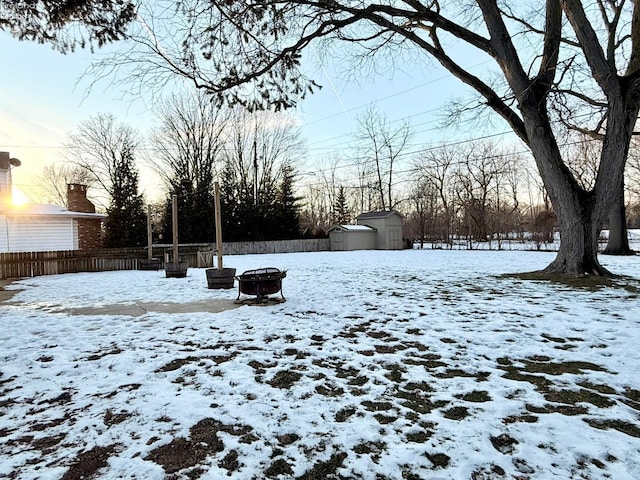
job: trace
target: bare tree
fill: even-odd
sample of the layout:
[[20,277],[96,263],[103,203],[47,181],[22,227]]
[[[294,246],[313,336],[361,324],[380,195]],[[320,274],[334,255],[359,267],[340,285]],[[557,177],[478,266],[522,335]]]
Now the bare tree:
[[299,131],[291,117],[282,113],[266,112],[251,112],[239,107],[234,110],[225,127],[227,141],[224,152],[225,164],[223,175],[223,211],[227,211],[223,218],[227,239],[242,240],[264,240],[276,238],[276,232],[273,232],[274,214],[280,208],[277,192],[286,183],[291,203],[295,208],[289,211],[298,218],[297,197],[293,198],[293,183],[295,179],[295,165],[303,158],[305,150]]
[[96,201],[105,210],[113,197],[118,186],[120,170],[121,166],[135,161],[135,152],[142,142],[142,138],[138,131],[116,119],[112,114],[99,113],[84,121],[80,122],[75,131],[69,134],[65,147],[65,156],[68,163],[85,171],[99,191],[94,193]]
[[272,187],[274,183],[279,181],[279,174],[281,167],[298,163],[303,157],[305,150],[299,129],[295,127],[295,122],[288,115],[269,112],[258,112],[252,113],[242,108],[235,108],[226,123],[225,130],[227,141],[225,148],[225,159],[229,167],[233,170],[242,191],[253,196],[254,203],[258,201],[259,194]]
[[187,182],[193,190],[212,190],[214,179],[222,168],[223,160],[222,154],[226,140],[224,133],[230,115],[227,109],[219,110],[203,93],[192,94],[172,94],[160,102],[155,112],[160,125],[153,129],[150,137],[152,149],[147,161],[163,180],[169,192],[176,191]]
[[407,148],[412,135],[408,121],[403,121],[397,128],[393,128],[387,118],[376,109],[371,107],[359,118],[357,130],[355,136],[357,144],[357,155],[366,166],[364,171],[373,171],[372,188],[377,196],[376,208],[384,211],[396,208],[398,201],[393,191],[394,179],[394,168],[397,168],[397,161]]
[[457,162],[459,161],[457,147],[443,146],[425,148],[422,153],[414,159],[414,167],[425,189],[436,195],[435,205],[437,209],[436,213],[438,229],[438,238],[450,246],[452,245],[452,224],[456,211],[454,177]]
[[[94,183],[94,177],[86,170],[75,164],[67,162],[56,162],[44,166],[37,178],[39,197],[43,202],[59,205],[66,205],[67,201],[67,184],[82,184],[90,186]],[[91,189],[88,193],[91,194]]]

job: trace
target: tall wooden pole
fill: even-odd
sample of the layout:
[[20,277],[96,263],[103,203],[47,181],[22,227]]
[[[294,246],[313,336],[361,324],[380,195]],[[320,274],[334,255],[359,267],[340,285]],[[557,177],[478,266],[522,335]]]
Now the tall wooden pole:
[[178,214],[177,195],[173,194],[172,197],[172,215],[173,237],[173,262],[178,264]]
[[223,258],[222,235],[222,226],[220,200],[220,192],[219,183],[215,181],[215,216],[216,238],[216,245],[218,265],[218,270],[223,270]]
[[152,230],[151,211],[151,207],[152,206],[148,205],[147,210],[147,229],[148,251],[148,260],[152,260],[153,256],[152,245],[153,241],[152,236]]

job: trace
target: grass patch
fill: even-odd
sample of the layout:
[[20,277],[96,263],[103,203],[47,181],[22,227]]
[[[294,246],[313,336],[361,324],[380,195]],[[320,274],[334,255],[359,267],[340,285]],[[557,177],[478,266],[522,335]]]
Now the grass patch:
[[578,390],[552,390],[544,394],[546,400],[550,402],[574,405],[577,403],[589,403],[600,408],[606,408],[614,406],[616,402],[610,399],[592,391],[584,389]]
[[376,402],[367,400],[362,402],[362,404],[368,412],[369,411],[375,412],[382,411],[387,411],[392,409],[393,405],[389,402]]
[[425,443],[433,436],[433,432],[427,431],[421,430],[423,431],[411,432],[407,433],[406,436],[407,441],[415,443]]
[[443,453],[426,453],[424,454],[432,464],[434,468],[445,468],[449,465],[450,461],[450,457]]
[[457,395],[455,397],[468,402],[479,403],[487,402],[491,401],[490,395],[485,391],[473,391],[461,395]]
[[601,429],[613,429],[630,436],[640,438],[640,428],[638,425],[627,422],[620,420],[605,420],[587,419],[583,419],[587,424],[594,428]]
[[371,442],[361,443],[353,447],[353,451],[357,454],[363,455],[366,454],[372,455],[372,458],[377,459],[382,452],[386,449],[387,445],[385,442],[377,441],[373,441]]
[[539,418],[534,415],[524,414],[521,415],[514,415],[506,417],[501,421],[505,424],[522,423],[536,423]]
[[443,416],[448,419],[459,421],[462,420],[470,415],[469,410],[465,407],[453,407],[443,412]]
[[525,407],[527,411],[534,413],[541,414],[558,413],[567,416],[573,416],[587,414],[588,412],[588,408],[582,406],[568,405],[557,405],[547,404],[542,407],[533,406],[528,403]]
[[296,479],[297,480],[324,480],[332,478],[336,478],[335,475],[348,455],[342,452],[332,454],[329,460],[317,462],[312,468]]
[[619,276],[606,277],[604,276],[588,275],[574,276],[558,274],[552,274],[541,271],[535,271],[534,272],[507,274],[499,275],[498,278],[513,279],[531,281],[541,281],[550,283],[558,286],[575,290],[583,290],[591,292],[597,292],[607,288],[615,288],[624,290],[636,294],[640,293],[640,287],[637,280],[631,277]]
[[341,423],[346,421],[357,412],[355,407],[345,407],[338,411],[335,415],[335,421]]
[[103,423],[108,426],[116,425],[123,422],[127,419],[133,415],[131,413],[124,411],[119,412],[121,413],[114,413],[111,409],[107,409],[103,417]]
[[280,435],[276,437],[280,445],[285,446],[291,445],[300,439],[300,436],[294,433],[288,433],[290,434],[286,434]]
[[[168,473],[173,473],[199,465],[210,455],[224,450],[224,443],[217,437],[220,431],[237,436],[243,436],[252,430],[251,426],[233,425],[226,425],[212,418],[205,418],[191,427],[189,439],[179,438],[172,440],[169,444],[163,445],[151,451],[145,459],[158,463]],[[233,459],[233,455],[221,461],[229,467],[237,461],[237,457]]]
[[490,440],[494,448],[498,451],[504,454],[511,454],[515,451],[515,447],[519,442],[515,439],[507,434],[502,434],[498,436],[490,436]]
[[558,362],[546,361],[542,362],[536,361],[531,361],[526,359],[522,361],[525,365],[524,371],[531,373],[543,373],[551,375],[560,375],[565,373],[570,374],[584,374],[586,370],[605,372],[607,371],[605,368],[593,363],[581,361],[565,362]]
[[279,458],[272,463],[264,472],[264,475],[268,478],[274,478],[278,477],[282,475],[292,475],[293,471],[292,467],[285,459]]
[[382,425],[386,425],[395,422],[398,418],[398,416],[392,415],[377,414],[373,416],[378,422],[378,423]]
[[318,394],[329,397],[336,397],[344,395],[345,391],[342,388],[330,383],[325,383],[327,384],[316,386],[315,390]]
[[275,388],[287,389],[291,388],[294,384],[302,378],[302,374],[293,371],[287,370],[283,370],[278,372],[277,372],[271,380],[267,382],[270,385]]
[[175,371],[187,364],[200,360],[200,358],[191,356],[185,358],[175,359],[169,362],[155,371],[155,373]]

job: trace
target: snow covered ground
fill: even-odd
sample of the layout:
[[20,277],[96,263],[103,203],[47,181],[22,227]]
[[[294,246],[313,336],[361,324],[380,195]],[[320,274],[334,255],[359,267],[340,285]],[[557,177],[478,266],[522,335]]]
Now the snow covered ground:
[[[23,479],[97,478],[106,479],[266,479],[532,479],[571,478],[633,480],[640,478],[640,257],[601,257],[601,262],[613,272],[631,276],[619,286],[591,289],[499,276],[505,273],[532,271],[546,266],[556,255],[548,252],[415,250],[306,253],[225,257],[225,265],[243,270],[270,266],[286,269],[283,304],[263,307],[245,306],[216,313],[206,312],[206,300],[232,304],[237,290],[207,290],[204,269],[190,269],[187,279],[166,279],[163,272],[132,271],[72,274],[24,279],[8,287],[22,290],[0,308],[0,477]],[[173,313],[153,302],[190,304],[193,312]]]

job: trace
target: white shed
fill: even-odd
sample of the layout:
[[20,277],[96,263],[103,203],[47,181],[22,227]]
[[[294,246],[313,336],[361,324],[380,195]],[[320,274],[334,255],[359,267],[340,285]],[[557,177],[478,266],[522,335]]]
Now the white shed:
[[375,229],[367,226],[359,225],[338,225],[329,229],[330,246],[331,250],[340,251],[346,251],[368,249],[376,249],[376,233]]
[[364,213],[360,215],[356,218],[357,224],[361,226],[367,226],[373,229],[377,232],[375,246],[376,249],[390,250],[403,249],[402,233],[403,215],[394,210],[389,211],[379,211]]

